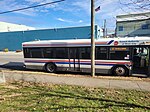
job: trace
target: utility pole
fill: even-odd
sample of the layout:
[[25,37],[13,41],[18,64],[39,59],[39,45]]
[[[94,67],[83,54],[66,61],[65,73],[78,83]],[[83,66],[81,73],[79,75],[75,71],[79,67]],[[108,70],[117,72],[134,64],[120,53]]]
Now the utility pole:
[[91,74],[94,78],[95,74],[95,21],[94,23],[95,19],[94,20],[95,16],[94,17],[95,13],[94,2],[96,0],[91,0]]
[[104,35],[103,35],[105,39],[106,37],[106,18],[104,21]]
[[[150,55],[149,55],[148,68],[147,77],[150,77]],[[150,50],[150,49],[149,48],[149,50]]]

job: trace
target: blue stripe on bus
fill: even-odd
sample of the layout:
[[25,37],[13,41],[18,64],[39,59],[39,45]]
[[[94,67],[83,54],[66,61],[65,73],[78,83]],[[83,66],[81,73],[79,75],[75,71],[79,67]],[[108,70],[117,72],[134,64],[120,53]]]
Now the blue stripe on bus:
[[[87,65],[91,65],[91,63],[81,63],[83,62],[79,63],[77,63],[69,62],[71,63],[67,62],[56,62],[56,64],[74,64]],[[96,65],[100,65],[111,66],[115,64],[94,64]]]
[[108,42],[108,46],[109,45],[115,40],[112,40]]
[[[79,63],[75,62],[77,63],[72,62],[68,63],[70,62],[54,62],[57,64],[74,64],[87,65],[91,65],[91,63],[81,63],[83,62]],[[30,61],[26,61],[26,63],[46,63],[44,62],[40,62]],[[97,65],[99,65],[112,66],[116,64],[94,64]]]

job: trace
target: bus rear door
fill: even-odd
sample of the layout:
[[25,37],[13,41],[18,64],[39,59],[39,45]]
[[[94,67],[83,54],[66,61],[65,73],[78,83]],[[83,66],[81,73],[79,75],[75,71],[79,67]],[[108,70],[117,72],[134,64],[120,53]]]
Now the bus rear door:
[[77,48],[70,48],[69,51],[69,67],[71,71],[80,71],[80,54],[79,56],[80,52],[79,54],[79,49]]

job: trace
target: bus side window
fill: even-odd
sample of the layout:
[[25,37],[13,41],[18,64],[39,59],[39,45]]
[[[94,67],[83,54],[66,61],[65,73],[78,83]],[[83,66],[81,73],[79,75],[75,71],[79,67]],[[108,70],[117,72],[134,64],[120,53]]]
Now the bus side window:
[[57,58],[67,59],[68,57],[68,52],[67,48],[57,48],[55,49],[56,57]]
[[43,56],[44,58],[43,53],[41,48],[33,48],[29,51],[31,52],[31,57],[34,58],[43,58]]
[[75,53],[76,55],[76,48],[69,48],[69,58],[71,59],[75,59],[76,57]]
[[110,59],[115,60],[119,60],[130,59],[131,58],[129,54],[130,54],[129,47],[110,47]]
[[30,52],[30,48],[23,48],[23,52],[25,53],[23,53],[25,58],[30,58],[31,56]]
[[90,59],[91,55],[90,57],[90,48],[88,47],[84,47],[86,48],[80,48],[81,58],[82,59]]
[[43,50],[44,54],[44,58],[54,58],[54,55],[53,48],[44,48],[44,52]]
[[107,59],[107,47],[96,47],[96,59]]

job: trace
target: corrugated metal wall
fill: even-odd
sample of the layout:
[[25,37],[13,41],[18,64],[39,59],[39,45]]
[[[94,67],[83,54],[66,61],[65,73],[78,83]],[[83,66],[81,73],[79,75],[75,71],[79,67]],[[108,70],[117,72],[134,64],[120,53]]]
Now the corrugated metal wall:
[[[84,26],[82,27],[78,27],[62,28],[52,29],[36,30],[25,31],[11,32],[6,32],[0,33],[0,50],[2,50],[6,48],[8,48],[10,50],[18,50],[22,49],[21,45],[23,41],[24,42],[36,40],[55,40],[59,39],[57,40],[64,39],[89,39],[90,37],[90,28],[91,30],[90,26]],[[96,31],[95,32],[95,38],[99,38],[97,34],[98,27],[96,25],[95,27]]]

